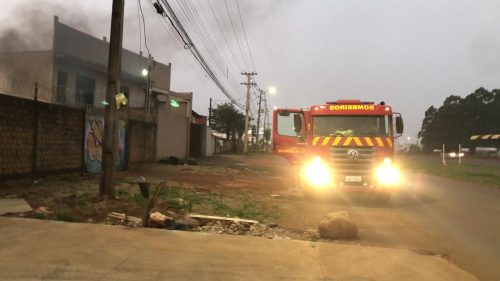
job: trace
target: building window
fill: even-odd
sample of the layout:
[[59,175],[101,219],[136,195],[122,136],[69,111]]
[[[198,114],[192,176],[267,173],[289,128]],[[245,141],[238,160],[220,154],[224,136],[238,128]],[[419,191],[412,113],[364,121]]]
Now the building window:
[[76,84],[75,91],[76,89],[75,98],[75,103],[78,105],[94,105],[95,80],[91,78],[83,76],[78,75],[76,79]]
[[58,71],[57,74],[57,90],[56,88],[57,94],[57,102],[60,103],[65,104],[67,92],[67,83],[68,77],[67,72],[63,71]]

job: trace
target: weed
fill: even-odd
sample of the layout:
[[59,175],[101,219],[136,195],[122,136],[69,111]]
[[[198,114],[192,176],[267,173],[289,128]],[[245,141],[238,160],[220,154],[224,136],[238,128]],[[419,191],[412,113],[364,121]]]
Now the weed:
[[34,213],[34,216],[32,216],[36,219],[44,220],[47,219],[46,215],[42,213]]
[[141,206],[143,205],[144,200],[141,194],[139,193],[133,193],[130,197],[130,201],[135,203]]
[[76,222],[79,220],[71,214],[67,213],[60,213],[56,215],[56,220],[60,221],[71,222]]
[[269,212],[264,210],[260,204],[247,198],[245,198],[244,201],[239,203],[234,206],[231,206],[220,199],[216,199],[212,201],[212,204],[214,212],[220,215],[243,218],[260,219],[275,217],[277,216],[276,212]]
[[85,207],[88,203],[89,198],[88,194],[76,195],[77,194],[72,194],[68,196],[63,198],[62,201],[70,207],[74,208],[75,207]]

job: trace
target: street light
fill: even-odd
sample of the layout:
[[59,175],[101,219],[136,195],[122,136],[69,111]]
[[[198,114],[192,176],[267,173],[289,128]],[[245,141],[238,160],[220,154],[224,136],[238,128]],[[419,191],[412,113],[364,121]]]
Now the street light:
[[141,73],[142,75],[143,76],[145,77],[148,76],[148,70],[144,68],[144,70],[143,68]]

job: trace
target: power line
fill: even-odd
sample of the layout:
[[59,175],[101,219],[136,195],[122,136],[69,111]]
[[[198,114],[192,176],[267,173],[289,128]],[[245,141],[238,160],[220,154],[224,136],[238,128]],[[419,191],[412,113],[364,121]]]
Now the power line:
[[230,14],[229,8],[227,2],[227,0],[224,0],[225,5],[228,16],[233,30],[234,35],[238,45],[240,52],[242,58],[244,63],[245,67],[248,68],[248,65],[244,57],[242,49],[237,35],[236,29],[233,23],[232,18]]
[[[242,109],[245,107],[230,94],[221,82],[217,77],[203,56],[194,44],[189,35],[182,24],[179,20],[172,8],[166,0],[161,0],[163,4],[167,9],[168,13],[164,11],[160,4],[156,2],[157,5],[154,5],[158,13],[168,18],[171,24],[177,32],[185,44],[185,46],[188,46],[187,50],[191,53],[213,81],[226,96],[229,100]],[[157,6],[160,5],[161,9]]]
[[254,70],[256,70],[255,66],[248,41],[244,25],[242,18],[242,17],[238,0],[236,0],[237,8],[238,8],[238,12],[240,19],[244,35],[248,51],[252,64]]
[[141,70],[142,68],[142,31],[141,20],[140,3],[141,0],[138,0],[137,10],[138,14],[139,33],[139,51],[140,49],[139,55],[140,53],[139,64]]
[[143,12],[142,7],[140,0],[138,0],[138,3],[142,19],[143,23],[144,40],[144,43],[146,48],[148,52],[148,56],[150,55],[150,51],[148,46],[147,43],[146,30],[145,25],[145,21]]
[[207,0],[211,11],[213,15],[219,29],[223,37],[227,47],[229,50],[231,54],[236,65],[239,66],[242,70],[242,67],[240,66],[239,65],[235,55],[232,49],[229,44],[226,36],[222,29],[221,25],[219,21],[211,4],[210,0]]
[[232,87],[239,88],[236,83],[233,75],[231,75],[233,79],[232,82],[229,76],[225,77],[224,73],[228,68],[228,64],[226,63],[207,30],[194,6],[190,0],[186,1],[177,1],[178,5],[181,9],[181,11],[185,16],[188,23],[190,24],[194,31],[193,35],[197,35],[198,36],[194,39],[198,38],[200,45],[204,47],[203,49],[208,54],[207,58],[212,59],[214,63],[217,67],[218,72],[227,79],[230,84],[232,83]]

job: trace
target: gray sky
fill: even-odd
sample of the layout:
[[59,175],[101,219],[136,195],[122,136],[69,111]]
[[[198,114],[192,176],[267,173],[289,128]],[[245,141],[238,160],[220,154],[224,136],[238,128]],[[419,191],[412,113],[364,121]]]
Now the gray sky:
[[[422,0],[404,1],[309,0],[305,1],[238,0],[257,73],[256,81],[262,89],[276,86],[278,93],[268,98],[269,106],[304,107],[338,99],[358,99],[378,102],[382,100],[393,106],[394,110],[402,113],[406,124],[406,136],[415,137],[420,127],[424,111],[431,105],[441,105],[444,98],[452,94],[464,96],[482,86],[488,89],[500,88],[500,1],[459,0],[426,1]],[[159,62],[172,63],[172,90],[194,92],[194,110],[207,115],[209,97],[222,101],[226,100],[189,54],[171,28],[162,24],[147,0],[141,0],[145,16],[147,40],[152,54]],[[57,13],[61,21],[98,37],[109,34],[111,1],[93,0],[80,1],[56,0],[52,1],[0,0],[2,11],[0,18],[0,29],[26,26],[29,19],[46,19],[50,27],[53,13]],[[239,40],[239,47],[227,14],[224,0],[209,0],[223,30],[223,36],[211,11],[208,0],[191,0],[212,39],[213,46],[208,59],[215,63],[215,54],[220,57],[216,71],[229,73],[232,94],[243,101],[244,89],[239,83],[244,80],[239,71],[252,69],[238,17],[235,0],[227,0]],[[124,47],[133,51],[139,51],[139,29],[137,0],[126,0]],[[182,11],[189,8],[187,0],[169,0],[191,32],[195,30],[188,22]],[[249,67],[244,67],[240,47]],[[209,45],[200,44],[198,48],[209,50]]]

